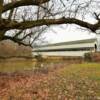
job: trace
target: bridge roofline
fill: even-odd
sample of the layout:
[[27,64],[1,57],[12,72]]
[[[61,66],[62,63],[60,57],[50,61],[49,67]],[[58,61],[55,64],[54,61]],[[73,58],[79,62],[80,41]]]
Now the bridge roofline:
[[40,47],[38,48],[43,47],[53,46],[66,45],[77,44],[86,43],[90,43],[98,41],[97,40],[97,38],[92,38],[90,39],[77,40],[73,41],[63,42],[57,43],[44,45],[36,47],[36,48]]

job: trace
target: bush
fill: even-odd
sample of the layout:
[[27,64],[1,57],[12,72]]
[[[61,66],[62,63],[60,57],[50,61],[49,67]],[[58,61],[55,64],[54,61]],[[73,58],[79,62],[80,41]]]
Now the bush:
[[92,52],[90,53],[86,53],[85,56],[85,61],[96,62],[100,62],[100,52]]
[[84,57],[85,61],[92,61],[91,53],[89,52],[90,53],[85,53]]
[[9,40],[4,40],[6,41],[1,41],[0,44],[0,57],[32,57],[32,49],[30,47],[22,46],[24,45],[19,45]]

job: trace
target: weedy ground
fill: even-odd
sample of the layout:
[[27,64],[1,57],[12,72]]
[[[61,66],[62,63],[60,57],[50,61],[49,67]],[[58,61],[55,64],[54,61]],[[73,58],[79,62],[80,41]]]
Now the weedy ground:
[[74,64],[70,64],[64,63],[62,64],[58,64],[54,65],[57,67],[48,68],[44,67],[36,70],[30,70],[24,71],[18,72],[20,71],[8,73],[7,72],[3,73],[1,71],[0,76],[0,100],[100,100],[100,63],[90,63]]

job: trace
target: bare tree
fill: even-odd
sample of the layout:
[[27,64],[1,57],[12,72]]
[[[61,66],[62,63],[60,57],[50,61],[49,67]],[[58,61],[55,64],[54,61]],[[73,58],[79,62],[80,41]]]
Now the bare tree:
[[[0,41],[7,39],[9,39],[20,44],[31,46],[34,42],[40,35],[45,29],[51,25],[70,24],[75,24],[85,28],[92,31],[93,32],[98,32],[96,31],[100,30],[100,1],[98,0],[7,0],[0,0]],[[95,19],[94,23],[92,20],[88,21],[88,15],[89,17]],[[12,31],[14,32],[11,32]]]

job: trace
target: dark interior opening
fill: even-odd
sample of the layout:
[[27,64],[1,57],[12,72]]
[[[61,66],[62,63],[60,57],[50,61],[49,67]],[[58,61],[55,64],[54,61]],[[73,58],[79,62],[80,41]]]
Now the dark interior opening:
[[97,45],[95,43],[95,51],[97,51]]

